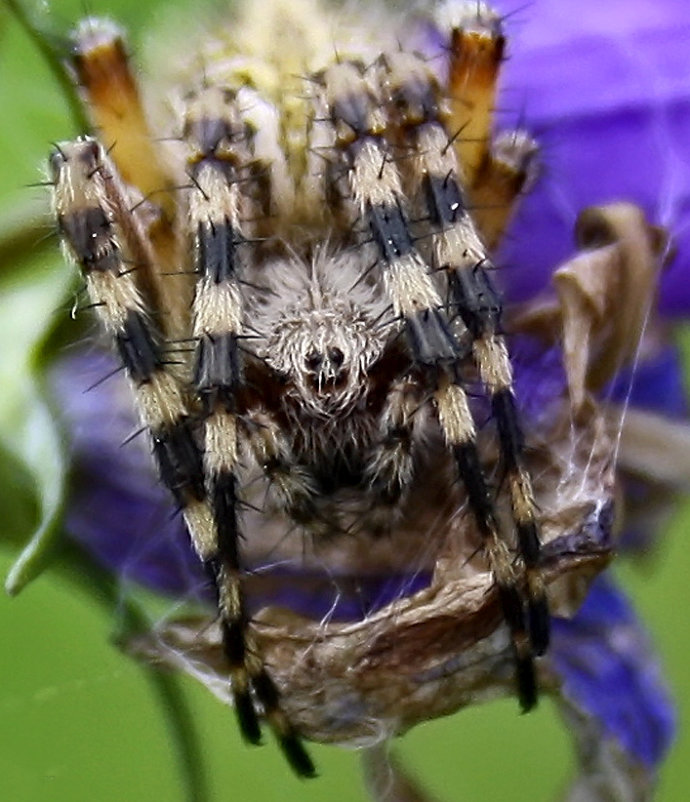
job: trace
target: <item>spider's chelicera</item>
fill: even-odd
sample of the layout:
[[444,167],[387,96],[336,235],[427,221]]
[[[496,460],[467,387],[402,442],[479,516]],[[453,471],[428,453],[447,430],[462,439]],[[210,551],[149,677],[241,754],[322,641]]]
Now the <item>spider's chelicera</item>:
[[[407,46],[404,20],[397,30],[380,29],[372,11],[334,35],[333,17],[309,3],[291,10],[289,46],[278,38],[288,6],[277,2],[239,19],[232,37],[219,36],[197,59],[198,77],[173,96],[174,122],[150,135],[118,28],[90,18],[75,33],[72,67],[99,135],[58,144],[51,157],[54,207],[67,249],[81,267],[95,312],[116,345],[152,443],[157,470],[182,511],[192,543],[216,586],[223,657],[242,733],[250,742],[259,742],[262,713],[298,774],[314,773],[300,735],[314,736],[275,677],[256,634],[249,598],[250,570],[270,559],[301,559],[303,568],[345,573],[353,556],[374,575],[395,551],[394,569],[423,570],[406,561],[423,553],[429,575],[455,541],[455,572],[470,564],[483,566],[509,634],[517,693],[523,710],[537,702],[535,659],[548,648],[549,629],[540,531],[509,359],[501,328],[502,304],[492,282],[490,248],[496,244],[528,173],[535,145],[520,131],[491,140],[491,113],[504,42],[500,18],[480,3],[448,3],[435,11],[448,61],[444,66]],[[490,637],[501,623],[492,615],[475,623],[470,641]],[[495,421],[486,434],[475,421],[478,413]]]

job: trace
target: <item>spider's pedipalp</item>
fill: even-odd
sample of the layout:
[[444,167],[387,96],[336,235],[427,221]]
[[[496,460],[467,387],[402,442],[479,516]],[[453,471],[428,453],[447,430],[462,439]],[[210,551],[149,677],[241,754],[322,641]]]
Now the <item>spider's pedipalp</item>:
[[381,508],[380,512],[374,507],[375,512],[385,519],[395,516],[395,509],[413,480],[414,468],[413,448],[416,433],[415,426],[419,421],[415,414],[420,407],[419,388],[409,380],[399,380],[392,385],[387,394],[386,401],[379,420],[379,440],[372,452],[366,468],[366,476],[367,482],[376,499],[376,505]]
[[296,523],[314,528],[317,515],[315,500],[318,490],[313,477],[303,466],[298,464],[287,439],[281,428],[272,416],[265,411],[251,410],[243,417],[242,422],[246,442],[256,462],[271,483],[271,488],[276,495],[283,509],[287,510],[290,516]]

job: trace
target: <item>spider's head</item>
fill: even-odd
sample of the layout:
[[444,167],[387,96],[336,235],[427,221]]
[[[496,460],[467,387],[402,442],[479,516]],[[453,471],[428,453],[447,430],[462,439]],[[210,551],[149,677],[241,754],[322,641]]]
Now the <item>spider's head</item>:
[[289,395],[314,416],[347,413],[366,390],[368,369],[382,352],[386,340],[376,322],[385,306],[372,288],[351,289],[358,278],[351,263],[342,257],[328,257],[320,253],[309,268],[289,271],[279,264],[271,274],[270,292],[262,300],[259,327],[265,337],[264,357],[270,366],[285,379]]
[[378,343],[373,335],[373,326],[363,310],[351,303],[342,303],[333,298],[329,306],[319,309],[289,308],[271,334],[267,358],[272,367],[286,379],[290,397],[297,400],[311,415],[330,415],[347,412],[366,390],[368,368],[379,353]]

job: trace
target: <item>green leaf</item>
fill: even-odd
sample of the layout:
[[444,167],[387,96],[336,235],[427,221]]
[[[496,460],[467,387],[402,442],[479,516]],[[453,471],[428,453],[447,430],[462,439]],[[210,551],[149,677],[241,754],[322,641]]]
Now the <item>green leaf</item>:
[[[157,698],[179,760],[179,768],[184,787],[187,802],[208,802],[209,798],[203,751],[201,747],[197,724],[186,700],[181,681],[174,675],[155,666],[138,662],[153,693]],[[134,594],[122,593],[122,587],[118,579],[103,569],[74,545],[67,544],[60,560],[55,563],[55,570],[95,604],[102,607],[108,612],[116,611],[114,641],[126,649],[126,643],[134,634],[151,631],[152,623],[146,610]]]
[[6,582],[6,591],[15,595],[47,566],[55,549],[65,487],[66,469],[62,439],[48,404],[41,374],[44,367],[42,355],[46,335],[65,296],[70,282],[69,271],[52,259],[35,262],[24,270],[5,276],[0,286],[0,340],[3,344],[3,358],[0,364],[0,439],[2,446],[20,466],[25,491],[29,475],[37,514],[32,531],[21,531],[26,524],[27,492],[5,497],[3,504],[4,519],[11,522],[10,529],[2,532],[3,539],[15,541],[30,534],[30,539],[12,568]]

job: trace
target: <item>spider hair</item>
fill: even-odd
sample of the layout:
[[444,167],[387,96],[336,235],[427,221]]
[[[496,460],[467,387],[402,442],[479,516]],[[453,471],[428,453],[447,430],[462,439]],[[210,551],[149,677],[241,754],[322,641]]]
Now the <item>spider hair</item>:
[[[263,714],[296,773],[310,777],[315,771],[256,642],[246,594],[249,542],[257,535],[243,526],[250,474],[257,470],[267,492],[266,518],[315,541],[355,535],[366,543],[401,528],[424,529],[423,473],[428,467],[453,497],[459,484],[479,542],[495,582],[512,644],[518,698],[525,711],[537,702],[535,659],[548,648],[548,611],[541,562],[539,526],[507,347],[501,330],[502,302],[490,276],[494,267],[484,239],[497,240],[526,177],[532,141],[515,133],[510,147],[491,148],[491,112],[504,41],[499,18],[483,5],[472,2],[450,17],[450,3],[437,10],[449,43],[449,75],[441,80],[422,56],[399,46],[350,45],[334,59],[315,43],[305,55],[307,78],[276,92],[288,69],[267,77],[240,48],[218,74],[208,72],[178,99],[183,112],[178,140],[165,158],[153,143],[118,27],[90,20],[75,32],[74,70],[99,135],[59,144],[51,157],[54,207],[66,248],[86,278],[89,297],[128,374],[162,481],[182,511],[192,543],[215,584],[224,653],[241,733],[251,744],[260,742]],[[479,441],[469,390],[478,379],[491,406],[516,538],[505,531]],[[182,338],[194,343],[191,364],[166,360],[170,344]],[[478,224],[472,214],[471,195],[501,200]],[[120,111],[112,115],[110,72],[118,78]],[[156,203],[150,193],[176,185],[182,188]],[[453,527],[458,505],[441,523],[439,538]],[[274,23],[282,6],[278,1],[269,8]],[[117,139],[110,153],[101,143]],[[472,135],[457,135],[468,124]]]

